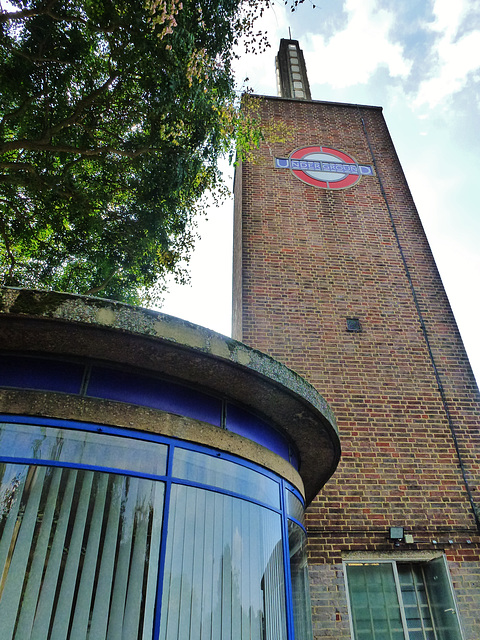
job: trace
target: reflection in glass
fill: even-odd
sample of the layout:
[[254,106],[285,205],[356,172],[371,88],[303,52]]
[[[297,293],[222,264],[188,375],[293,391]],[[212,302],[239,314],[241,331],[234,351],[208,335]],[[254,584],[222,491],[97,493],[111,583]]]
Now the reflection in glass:
[[192,482],[208,485],[247,496],[270,505],[276,508],[280,507],[279,486],[277,482],[253,470],[230,461],[201,453],[177,447],[174,452],[173,473],[174,477],[187,479]]
[[304,524],[304,506],[302,502],[296,497],[292,491],[287,488],[285,489],[286,507],[286,511],[288,516],[294,518],[302,524]]
[[310,601],[309,580],[307,563],[306,540],[306,535],[303,529],[294,522],[289,521],[288,524],[290,565],[292,586],[292,595],[294,619],[295,637],[302,640],[312,640],[311,608]]
[[25,424],[0,424],[0,448],[2,455],[11,458],[32,458],[36,460],[46,460],[135,471],[159,475],[165,475],[167,450],[165,445],[141,440],[110,435],[105,440],[105,435],[92,432]]
[[397,568],[405,617],[411,640],[414,640],[416,635],[422,640],[433,638],[435,637],[423,576],[421,565],[408,563],[402,564],[398,563]]
[[[287,640],[287,599],[285,579],[286,541],[281,537],[286,523],[280,511],[280,481],[239,462],[176,446],[168,502],[164,498],[164,477],[156,480],[122,473],[166,476],[166,444],[94,432],[37,425],[0,423],[0,451],[4,461],[0,463],[0,640],[242,640]],[[311,640],[303,529],[290,522],[289,534],[296,640]],[[287,511],[301,518],[301,503],[292,493],[287,495]],[[169,505],[168,521],[163,516],[164,502]],[[177,483],[205,484],[209,489]],[[159,581],[164,590],[157,604]],[[231,492],[240,496],[225,495],[219,491]]]
[[220,494],[191,487],[177,485],[172,487],[170,518],[168,532],[160,630],[160,640],[286,640],[285,586],[283,564],[280,515],[251,503]]
[[462,638],[458,617],[457,610],[449,579],[448,570],[444,557],[438,557],[426,563],[422,564],[423,575],[430,605],[435,628],[437,632],[437,640],[461,640]]
[[159,482],[91,471],[36,466],[0,464],[0,616],[3,640],[63,640],[67,637],[88,640],[116,640],[120,638],[152,639],[162,517],[164,485]]
[[382,564],[352,563],[347,565],[347,572],[354,631],[356,640],[372,640],[377,637],[387,640],[405,640],[398,598],[392,565],[388,563]]

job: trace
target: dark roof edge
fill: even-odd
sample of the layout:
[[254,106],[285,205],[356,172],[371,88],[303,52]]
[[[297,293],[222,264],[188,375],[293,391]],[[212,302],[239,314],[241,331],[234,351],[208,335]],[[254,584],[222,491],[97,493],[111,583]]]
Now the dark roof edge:
[[271,100],[283,101],[299,103],[310,104],[322,104],[336,106],[349,107],[356,108],[369,109],[383,111],[383,106],[368,105],[351,103],[346,103],[330,101],[314,100],[308,100],[297,98],[286,98],[278,96],[271,96],[259,94],[243,94],[245,95],[249,95],[249,97],[266,99]]

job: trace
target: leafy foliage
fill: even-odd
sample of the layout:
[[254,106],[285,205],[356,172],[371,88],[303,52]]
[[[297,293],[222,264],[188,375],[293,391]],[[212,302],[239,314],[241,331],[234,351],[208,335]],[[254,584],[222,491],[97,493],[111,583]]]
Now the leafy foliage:
[[179,262],[189,256],[194,232],[194,222],[200,195],[219,186],[217,158],[230,147],[238,124],[231,67],[233,46],[244,31],[250,29],[257,4],[253,1],[242,13],[240,0],[149,0],[35,0],[17,0],[0,13],[0,280],[4,285],[38,287],[101,295],[136,303],[140,302],[138,290],[148,290],[153,300],[161,293],[163,273],[178,271]]

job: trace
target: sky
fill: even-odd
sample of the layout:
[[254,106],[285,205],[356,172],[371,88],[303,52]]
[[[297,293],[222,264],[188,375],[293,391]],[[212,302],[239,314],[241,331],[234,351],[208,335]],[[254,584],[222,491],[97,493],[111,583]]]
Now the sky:
[[[267,33],[271,48],[259,55],[241,55],[236,64],[236,76],[239,88],[246,85],[261,95],[276,95],[275,58],[281,37],[297,39],[304,53],[311,90],[312,99],[381,106],[432,250],[478,383],[480,379],[480,217],[479,213],[480,179],[480,0],[307,0],[294,12],[276,0],[257,25]],[[232,231],[233,202],[230,198],[220,209],[211,208],[207,220],[201,220],[198,229],[201,236],[190,262],[191,285],[172,285],[160,310],[229,335],[231,330]],[[226,183],[232,187],[232,170],[225,164]]]

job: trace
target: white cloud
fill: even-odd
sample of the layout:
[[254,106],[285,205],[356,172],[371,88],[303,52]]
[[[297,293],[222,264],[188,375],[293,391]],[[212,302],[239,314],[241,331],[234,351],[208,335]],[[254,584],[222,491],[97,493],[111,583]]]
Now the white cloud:
[[477,71],[480,67],[480,60],[478,54],[480,47],[480,30],[471,31],[459,37],[459,29],[470,11],[476,7],[477,14],[480,3],[477,1],[473,3],[466,0],[457,0],[453,3],[448,0],[435,0],[433,11],[435,19],[429,26],[430,30],[438,33],[439,37],[432,52],[436,55],[437,63],[434,68],[432,77],[421,83],[415,102],[415,106],[427,105],[431,108],[438,105],[449,96],[459,91],[465,87],[471,73]]
[[433,31],[443,32],[451,38],[455,36],[462,21],[471,3],[469,0],[456,0],[454,3],[449,0],[435,0],[432,11],[435,17],[435,21],[428,26]]
[[407,77],[412,64],[404,57],[402,47],[388,39],[394,26],[394,14],[384,9],[379,9],[376,0],[346,0],[345,9],[348,15],[348,21],[346,27],[329,38],[310,32],[301,40],[305,42],[304,50],[311,84],[319,83],[328,84],[335,88],[342,88],[366,83],[379,67],[386,67],[392,77]]

